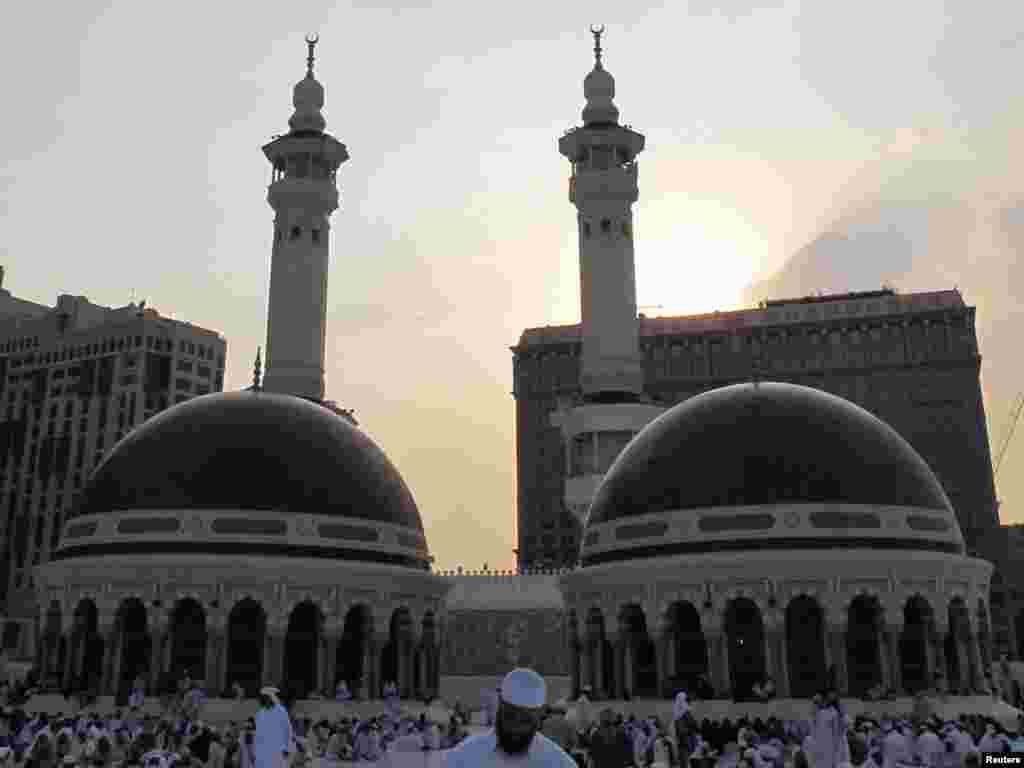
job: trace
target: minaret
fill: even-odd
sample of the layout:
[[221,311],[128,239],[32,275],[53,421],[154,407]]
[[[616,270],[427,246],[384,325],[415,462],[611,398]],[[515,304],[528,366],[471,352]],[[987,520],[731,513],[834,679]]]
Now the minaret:
[[643,373],[639,349],[632,218],[631,205],[638,200],[636,156],[644,149],[644,136],[618,123],[619,112],[614,103],[615,81],[602,65],[601,28],[593,29],[595,65],[584,81],[585,106],[582,113],[583,125],[560,138],[559,151],[573,164],[568,197],[578,210],[582,338],[581,384],[585,398],[643,394]]
[[262,388],[268,392],[290,394],[318,401],[323,401],[327,286],[329,255],[330,216],[338,207],[339,195],[336,183],[336,170],[349,158],[345,145],[324,131],[326,123],[321,111],[324,104],[324,89],[313,75],[314,49],[319,38],[306,38],[308,52],[306,76],[293,89],[294,112],[289,121],[290,131],[264,146],[263,151],[273,167],[267,200],[275,213],[275,220],[268,308],[266,368]]
[[644,396],[644,376],[639,343],[631,205],[638,200],[636,156],[644,149],[644,136],[618,123],[619,112],[614,103],[615,82],[602,65],[601,28],[590,28],[595,40],[593,69],[584,80],[583,126],[573,129],[559,140],[559,151],[573,163],[568,197],[578,211],[582,346],[580,375],[581,397],[552,414],[552,425],[561,427],[567,458],[564,504],[582,525],[594,495],[610,465],[633,436],[665,410]]

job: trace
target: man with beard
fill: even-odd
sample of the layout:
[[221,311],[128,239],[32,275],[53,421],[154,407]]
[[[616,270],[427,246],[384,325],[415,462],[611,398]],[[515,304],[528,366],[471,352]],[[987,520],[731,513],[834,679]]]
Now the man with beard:
[[489,766],[509,766],[555,768],[576,768],[576,762],[556,744],[539,732],[541,719],[546,701],[546,685],[542,677],[531,669],[517,668],[506,675],[500,688],[499,704],[494,728],[488,732],[466,739],[447,756],[446,768],[485,768]]

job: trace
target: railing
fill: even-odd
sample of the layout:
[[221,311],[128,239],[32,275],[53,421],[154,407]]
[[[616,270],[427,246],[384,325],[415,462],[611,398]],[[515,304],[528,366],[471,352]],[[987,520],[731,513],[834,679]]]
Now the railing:
[[578,569],[579,565],[557,568],[544,568],[517,570],[490,569],[466,570],[459,568],[453,570],[441,569],[431,570],[434,575],[446,577],[510,577],[562,575],[573,572]]

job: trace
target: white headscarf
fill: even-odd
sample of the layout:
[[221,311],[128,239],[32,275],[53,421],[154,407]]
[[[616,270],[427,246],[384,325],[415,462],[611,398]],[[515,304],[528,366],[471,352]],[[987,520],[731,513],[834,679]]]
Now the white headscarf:
[[260,694],[268,696],[271,700],[272,704],[276,705],[280,705],[281,703],[278,697],[279,691],[277,688],[268,686],[261,689]]

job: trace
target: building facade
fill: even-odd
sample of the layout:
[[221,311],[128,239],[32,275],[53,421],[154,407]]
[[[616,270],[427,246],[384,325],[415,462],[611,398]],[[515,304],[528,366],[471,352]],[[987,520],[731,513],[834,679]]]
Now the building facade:
[[117,308],[101,307],[80,296],[60,295],[54,308],[25,301],[0,291],[0,522],[4,535],[4,546],[0,559],[0,591],[6,616],[3,644],[15,654],[26,655],[33,649],[36,608],[32,568],[46,562],[58,544],[61,528],[90,474],[112,446],[138,425],[177,402],[223,389],[226,343],[219,333],[165,317],[143,303]]
[[[966,304],[958,291],[900,294],[882,291],[767,302],[759,308],[692,316],[640,318],[640,339],[646,395],[667,407],[706,391],[758,377],[815,387],[853,401],[895,428],[926,460],[940,480],[955,509],[969,550],[975,549],[983,533],[999,527],[980,378],[981,361],[974,324],[975,308]],[[570,325],[527,329],[512,349],[516,406],[517,556],[520,567],[564,566],[577,560],[582,526],[563,501],[569,472],[604,473],[626,443],[609,438],[604,446],[579,442],[577,461],[573,461],[552,416],[580,397],[580,326]]]

